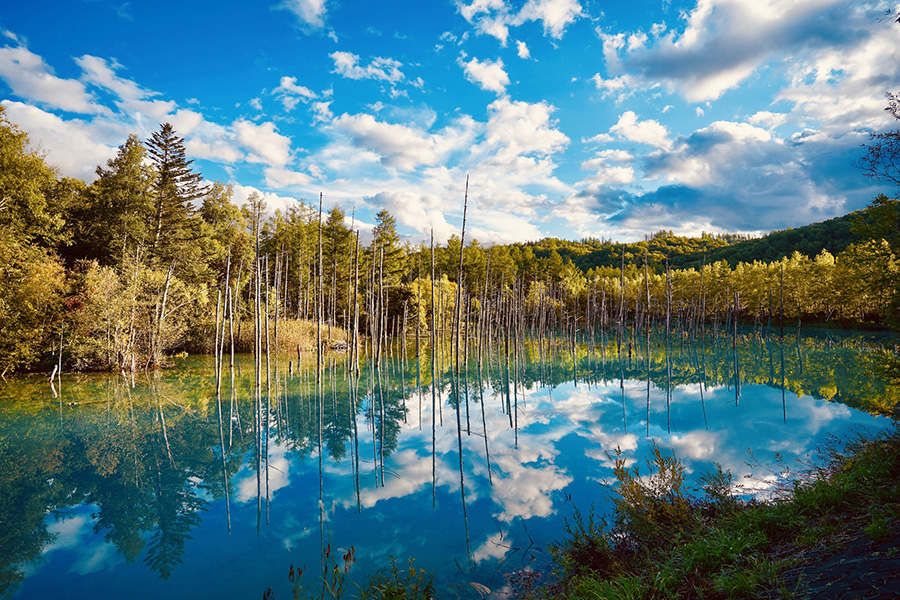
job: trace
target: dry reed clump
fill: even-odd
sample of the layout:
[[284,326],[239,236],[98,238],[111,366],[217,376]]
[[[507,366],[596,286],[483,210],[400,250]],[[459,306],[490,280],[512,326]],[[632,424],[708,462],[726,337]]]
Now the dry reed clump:
[[[279,320],[277,342],[276,342],[274,322],[270,320],[269,343],[272,351],[276,353],[295,353],[299,344],[301,352],[314,352],[316,347],[316,321],[293,319],[287,320]],[[234,351],[240,353],[252,353],[254,349],[254,329],[252,320],[245,320],[240,323],[234,322]],[[322,328],[322,338],[325,349],[345,349],[347,342],[346,329],[325,324]],[[188,348],[191,353],[214,354],[214,331],[210,325],[201,340]],[[230,348],[230,337],[228,324],[226,322],[223,349],[227,355]],[[262,333],[262,348],[265,353],[265,329]]]
[[[278,324],[278,333],[276,341],[274,324],[270,321],[269,342],[271,349],[276,352],[295,352],[299,345],[301,351],[316,351],[316,321],[292,319],[289,320],[280,320]],[[239,352],[252,352],[254,347],[254,329],[252,321],[244,321],[239,328],[235,323],[235,350]],[[336,326],[329,326],[325,323],[322,327],[322,340],[326,350],[336,345],[345,345],[347,341],[346,330]],[[265,331],[263,331],[263,347],[265,347]],[[226,348],[228,343],[228,334],[226,330]]]

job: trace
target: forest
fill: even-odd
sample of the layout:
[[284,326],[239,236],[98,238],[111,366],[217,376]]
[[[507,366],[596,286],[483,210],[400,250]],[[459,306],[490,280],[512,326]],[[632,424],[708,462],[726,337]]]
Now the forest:
[[[304,350],[345,340],[385,340],[392,336],[448,332],[458,305],[462,323],[491,323],[499,329],[514,322],[527,326],[576,331],[621,325],[662,323],[683,329],[700,324],[738,323],[781,328],[813,323],[896,328],[900,322],[900,211],[897,200],[881,194],[864,210],[832,220],[753,239],[738,235],[677,236],[663,230],[635,244],[589,239],[576,242],[553,239],[488,247],[455,235],[443,245],[402,243],[394,217],[386,210],[379,211],[371,242],[366,247],[339,205],[323,211],[323,198],[270,213],[258,194],[240,208],[233,203],[231,185],[205,182],[186,155],[184,141],[169,124],[163,124],[145,141],[132,134],[105,165],[98,165],[93,183],[62,177],[29,144],[28,137],[0,111],[0,340],[0,375],[35,370],[141,370],[162,367],[173,352],[211,352],[227,315],[236,350],[252,351],[264,322],[277,348]],[[326,331],[324,340],[316,342],[303,323],[318,321]],[[873,148],[893,140],[874,139]]]

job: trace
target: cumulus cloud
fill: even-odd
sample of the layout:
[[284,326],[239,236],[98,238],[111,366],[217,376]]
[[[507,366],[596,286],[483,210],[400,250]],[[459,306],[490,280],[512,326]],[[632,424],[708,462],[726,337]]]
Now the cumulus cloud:
[[305,187],[309,185],[313,182],[313,177],[309,174],[284,168],[276,167],[266,167],[264,170],[264,177],[267,186],[276,189],[284,189],[294,187]]
[[530,21],[541,21],[545,33],[556,39],[561,39],[567,26],[583,15],[581,5],[575,0],[529,0],[518,14],[514,21],[516,25]]
[[668,130],[656,120],[649,119],[642,122],[634,111],[626,111],[620,115],[618,122],[610,128],[610,134],[614,134],[625,140],[664,149],[671,147]]
[[595,86],[601,93],[601,97],[606,98],[614,97],[618,103],[622,102],[635,91],[636,87],[634,78],[626,74],[609,79],[605,79],[598,73],[591,78]]
[[502,60],[490,61],[491,60],[480,61],[476,58],[473,58],[467,62],[460,59],[460,64],[463,68],[467,79],[485,90],[494,92],[498,94],[503,94],[510,82],[508,75],[504,70],[504,66]]
[[296,77],[285,76],[280,79],[279,86],[272,93],[279,97],[286,111],[291,111],[301,102],[309,102],[319,97],[315,92],[304,86],[298,85]]
[[[790,163],[790,158],[785,151],[778,152],[780,144],[774,141],[769,131],[745,123],[719,121],[696,131],[682,141],[674,151],[658,153],[646,160],[649,176],[661,175],[670,181],[697,186],[724,181],[724,174],[736,169],[751,170],[761,165],[768,165],[776,155],[780,153],[779,164]],[[664,149],[671,149],[670,142]]]
[[632,183],[635,177],[635,171],[630,164],[634,158],[630,153],[622,150],[605,150],[598,153],[592,158],[581,163],[581,169],[592,173],[585,182],[595,185],[626,185]]
[[898,37],[892,31],[876,31],[844,42],[819,48],[794,61],[788,72],[790,83],[776,98],[794,105],[790,115],[800,122],[818,122],[829,135],[838,136],[847,131],[884,130],[896,124],[884,110],[884,91],[892,89],[900,78],[900,53],[898,49]]
[[291,142],[289,138],[277,132],[274,123],[268,122],[258,124],[245,120],[237,120],[232,125],[239,143],[253,153],[247,158],[252,162],[261,162],[274,166],[282,166],[290,162],[290,150]]
[[520,40],[516,42],[517,50],[517,54],[519,58],[525,59],[529,59],[531,56],[530,51],[527,45],[524,41]]
[[297,207],[300,203],[295,197],[285,196],[272,192],[264,191],[252,186],[247,186],[236,184],[233,187],[232,202],[240,207],[246,205],[249,198],[252,194],[256,194],[262,198],[269,212],[279,210],[283,212],[290,208]]
[[575,185],[576,190],[553,212],[584,236],[591,230],[613,231],[626,239],[636,239],[660,229],[671,229],[681,235],[696,235],[702,232],[741,232],[754,234],[824,220],[863,206],[870,194],[859,186],[859,176],[846,157],[863,138],[852,136],[835,139],[813,132],[796,140],[776,137],[771,128],[758,126],[781,123],[782,118],[773,114],[761,114],[747,121],[716,121],[685,136],[673,137],[655,126],[645,127],[639,117],[628,115],[607,133],[584,142],[611,143],[618,139],[651,144],[651,152],[629,154],[615,148],[603,150],[581,164],[590,175]]
[[328,55],[333,59],[335,67],[334,72],[346,78],[357,80],[366,79],[378,80],[396,83],[404,79],[404,75],[400,69],[402,63],[391,58],[375,57],[367,66],[360,66],[359,62],[360,56],[349,52],[337,51]]
[[428,235],[433,229],[436,240],[444,241],[459,231],[458,227],[447,222],[445,215],[445,203],[443,199],[433,194],[419,194],[409,191],[384,191],[365,199],[370,205],[386,208],[398,221],[423,235]]
[[568,137],[558,129],[551,115],[556,108],[546,102],[530,103],[501,98],[488,105],[487,136],[482,148],[489,148],[494,151],[495,160],[506,161],[522,155],[548,156],[565,148],[569,141]]
[[577,0],[529,0],[517,11],[503,0],[474,0],[469,3],[459,2],[457,6],[460,13],[476,30],[480,34],[485,34],[497,38],[505,47],[509,33],[509,28],[519,26],[528,22],[541,22],[545,34],[555,39],[561,39],[567,27],[585,13]]
[[326,0],[284,0],[281,7],[289,10],[296,15],[304,27],[315,29],[323,27],[327,11]]
[[[661,82],[680,92],[691,102],[714,100],[743,83],[761,67],[773,61],[791,65],[805,62],[805,57],[814,56],[826,48],[851,48],[872,37],[871,5],[852,0],[699,0],[695,7],[683,14],[684,27],[680,30],[654,26],[650,32],[638,32],[633,34],[600,32],[604,47],[608,81],[627,74],[631,76],[630,84],[637,86]],[[848,20],[856,22],[861,35],[849,35]]]
[[81,81],[59,78],[40,56],[33,53],[24,46],[0,47],[0,75],[8,84],[16,96],[39,104],[50,109],[56,109],[68,112],[93,115],[98,114],[109,114],[108,110],[97,102]]
[[96,138],[95,131],[89,122],[77,119],[65,120],[58,116],[31,105],[4,99],[0,104],[5,108],[7,118],[27,132],[32,143],[37,151],[45,153],[48,163],[57,167],[62,175],[90,181],[95,177],[94,169],[98,165],[105,164],[107,160],[115,156],[117,149],[117,145],[100,143]]
[[427,133],[413,127],[379,121],[369,114],[348,115],[344,114],[334,120],[333,124],[335,128],[349,134],[355,143],[378,154],[382,163],[386,166],[406,171],[411,170],[420,165],[432,165],[438,163],[438,156],[435,150],[435,140]]

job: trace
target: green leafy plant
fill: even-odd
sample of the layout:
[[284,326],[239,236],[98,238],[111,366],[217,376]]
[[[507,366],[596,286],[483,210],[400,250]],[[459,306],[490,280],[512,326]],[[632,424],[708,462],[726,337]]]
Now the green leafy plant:
[[434,574],[415,567],[413,558],[409,558],[406,569],[401,568],[393,557],[390,557],[390,568],[381,569],[369,577],[360,595],[360,600],[427,600],[435,596]]
[[624,538],[638,550],[669,545],[677,535],[695,529],[699,523],[684,485],[684,466],[674,454],[670,456],[664,455],[658,445],[654,442],[650,458],[646,462],[649,474],[645,477],[641,476],[639,465],[628,468],[620,449],[616,449],[614,457],[614,472],[618,481],[616,492],[618,496],[614,500],[617,525],[621,528]]
[[564,519],[564,530],[566,534],[564,541],[549,544],[549,552],[564,577],[570,578],[579,574],[593,573],[605,576],[612,576],[617,570],[613,556],[613,550],[606,534],[606,522],[602,519],[596,519],[593,504],[586,521],[578,508],[574,509],[572,519]]

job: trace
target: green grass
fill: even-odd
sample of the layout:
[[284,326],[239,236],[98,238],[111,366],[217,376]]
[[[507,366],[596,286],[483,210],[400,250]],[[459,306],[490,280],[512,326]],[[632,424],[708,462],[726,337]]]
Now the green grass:
[[771,502],[743,502],[729,495],[731,477],[720,469],[702,479],[705,494],[699,498],[686,494],[682,466],[675,456],[665,456],[656,446],[643,478],[637,467],[626,469],[620,455],[616,455],[615,515],[610,524],[596,521],[592,510],[587,519],[577,510],[566,524],[566,538],[550,547],[555,564],[555,582],[528,596],[617,600],[663,598],[708,598],[715,599],[792,597],[795,591],[785,577],[786,570],[797,566],[804,551],[823,546],[849,531],[861,531],[874,543],[885,542],[897,530],[900,514],[900,430],[896,429],[872,439],[854,438],[842,446],[833,441],[823,452],[823,465],[810,471],[781,497]]

